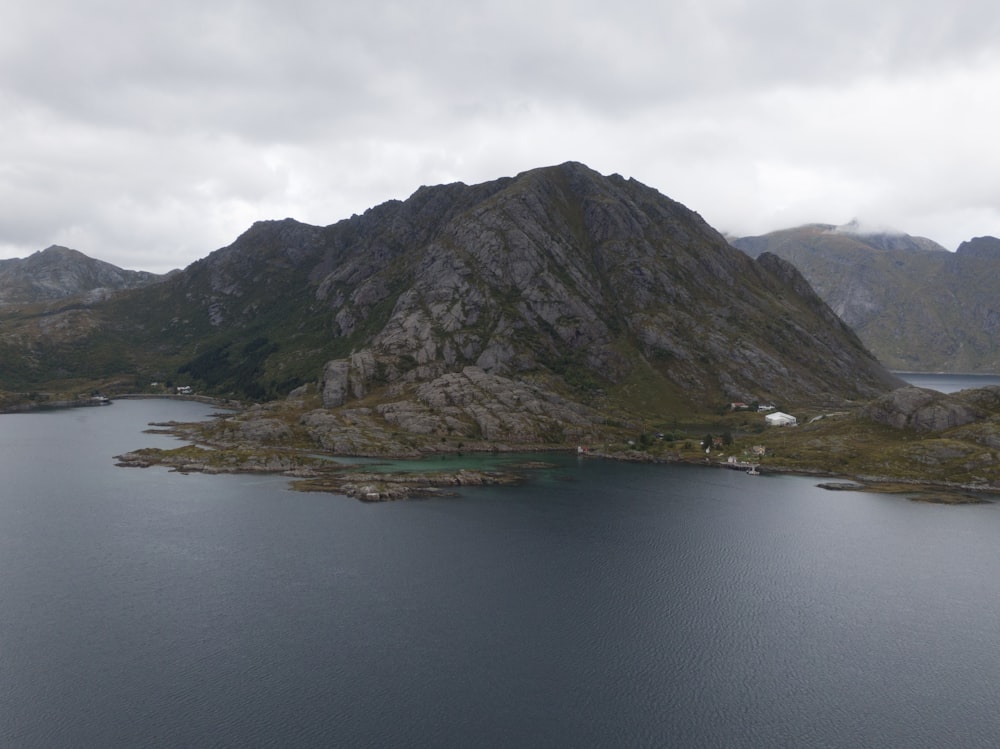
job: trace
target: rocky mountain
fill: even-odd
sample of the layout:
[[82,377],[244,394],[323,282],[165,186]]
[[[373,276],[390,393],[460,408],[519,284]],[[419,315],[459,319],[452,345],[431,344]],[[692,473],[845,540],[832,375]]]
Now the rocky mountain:
[[889,368],[905,371],[1000,372],[1000,299],[995,281],[1000,277],[1000,240],[983,236],[962,244],[953,254],[930,240],[906,235],[867,234],[831,225],[813,224],[759,236],[731,240],[732,244],[754,257],[769,251],[793,263],[834,311],[857,332],[862,341]]
[[833,247],[843,253],[877,251],[915,251],[948,252],[944,247],[930,239],[901,233],[868,230],[856,221],[841,225],[823,224],[817,223],[776,231],[760,236],[736,238],[730,238],[731,243],[753,257],[767,251],[783,256],[794,253],[801,254],[831,252]]
[[[692,211],[634,180],[599,174],[580,164],[568,163],[478,185],[455,184],[421,188],[405,201],[392,201],[325,228],[287,220],[256,223],[238,239],[162,283],[80,309],[50,314],[77,316],[60,328],[74,331],[72,343],[51,333],[34,357],[43,368],[53,362],[77,376],[105,377],[126,373],[140,385],[150,379],[188,382],[201,391],[270,400],[317,383],[322,409],[303,417],[313,438],[330,447],[354,424],[364,421],[386,443],[404,433],[520,442],[561,441],[616,423],[655,421],[721,408],[731,401],[838,403],[875,396],[899,385],[790,264],[768,252],[753,260],[736,249]],[[288,425],[256,423],[281,437]]]
[[50,301],[83,294],[99,295],[103,292],[140,287],[162,280],[162,276],[142,271],[124,270],[109,263],[93,259],[78,251],[54,245],[23,259],[0,259],[0,305],[25,304],[42,301]]
[[989,260],[994,262],[1000,260],[1000,239],[990,236],[977,237],[962,243],[957,249],[956,254],[965,257],[974,257]]

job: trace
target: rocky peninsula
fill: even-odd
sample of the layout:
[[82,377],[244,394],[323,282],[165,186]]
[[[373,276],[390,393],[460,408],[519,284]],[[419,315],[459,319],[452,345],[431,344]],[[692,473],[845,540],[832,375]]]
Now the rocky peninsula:
[[[607,428],[585,445],[536,441],[473,439],[455,434],[400,431],[399,424],[379,418],[377,411],[363,408],[325,409],[308,388],[288,399],[221,414],[209,422],[156,424],[154,431],[169,433],[188,443],[173,450],[143,449],[117,456],[118,465],[134,467],[163,466],[180,472],[281,474],[289,477],[295,490],[340,493],[369,502],[445,493],[461,486],[518,483],[533,466],[488,470],[461,468],[423,471],[417,459],[445,455],[572,451],[590,458],[658,462],[680,462],[724,468],[753,463],[763,473],[791,473],[850,480],[823,484],[824,488],[892,492],[924,501],[955,503],[978,501],[1000,492],[1000,386],[947,395],[908,386],[853,409],[803,414],[803,421],[795,427],[765,427],[758,413],[733,412],[667,433],[650,424],[644,432],[635,423]],[[359,457],[414,461],[411,470],[385,470],[378,464],[357,466],[352,459]]]

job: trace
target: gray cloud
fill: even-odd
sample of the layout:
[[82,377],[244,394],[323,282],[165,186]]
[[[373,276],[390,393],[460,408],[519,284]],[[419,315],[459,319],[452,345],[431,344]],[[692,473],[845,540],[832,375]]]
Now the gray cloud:
[[331,223],[389,198],[404,198],[422,184],[490,179],[569,159],[635,177],[694,208],[721,230],[753,234],[806,221],[844,222],[856,218],[926,235],[951,246],[976,234],[1000,234],[1000,157],[991,146],[1000,71],[1000,9],[987,2],[954,3],[703,0],[670,3],[543,0],[478,3],[178,2],[152,7],[113,0],[96,4],[40,0],[9,11],[0,40],[0,256],[23,256],[57,241],[123,266],[162,270],[186,264],[232,239],[256,219],[290,216],[314,223]]

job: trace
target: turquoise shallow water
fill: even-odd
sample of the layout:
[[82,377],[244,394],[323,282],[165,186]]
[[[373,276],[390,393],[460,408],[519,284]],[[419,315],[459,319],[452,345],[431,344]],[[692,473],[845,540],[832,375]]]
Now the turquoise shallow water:
[[507,469],[527,468],[539,463],[549,463],[555,465],[565,464],[568,458],[576,455],[564,451],[547,453],[452,453],[415,459],[395,460],[375,458],[336,458],[337,461],[358,470],[376,470],[386,473],[425,473],[443,471],[472,470],[500,471]]
[[809,478],[761,476],[684,466],[624,465],[545,454],[557,467],[533,473],[525,486],[463,489],[458,497],[369,505],[337,496],[293,493],[281,477],[180,475],[159,469],[115,469],[111,456],[139,446],[175,444],[168,436],[141,434],[147,422],[201,417],[204,405],[135,400],[103,408],[0,417],[0,745],[18,747],[251,746],[266,747],[391,746],[988,747],[1000,733],[1000,654],[995,643],[1000,607],[1000,505],[941,507],[883,495],[819,490]]

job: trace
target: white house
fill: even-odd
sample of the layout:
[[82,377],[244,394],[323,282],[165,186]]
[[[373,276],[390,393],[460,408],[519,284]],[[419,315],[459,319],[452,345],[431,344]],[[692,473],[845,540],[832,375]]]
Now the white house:
[[782,426],[797,425],[797,420],[795,417],[783,412],[777,411],[776,412],[765,415],[765,420],[768,426]]

